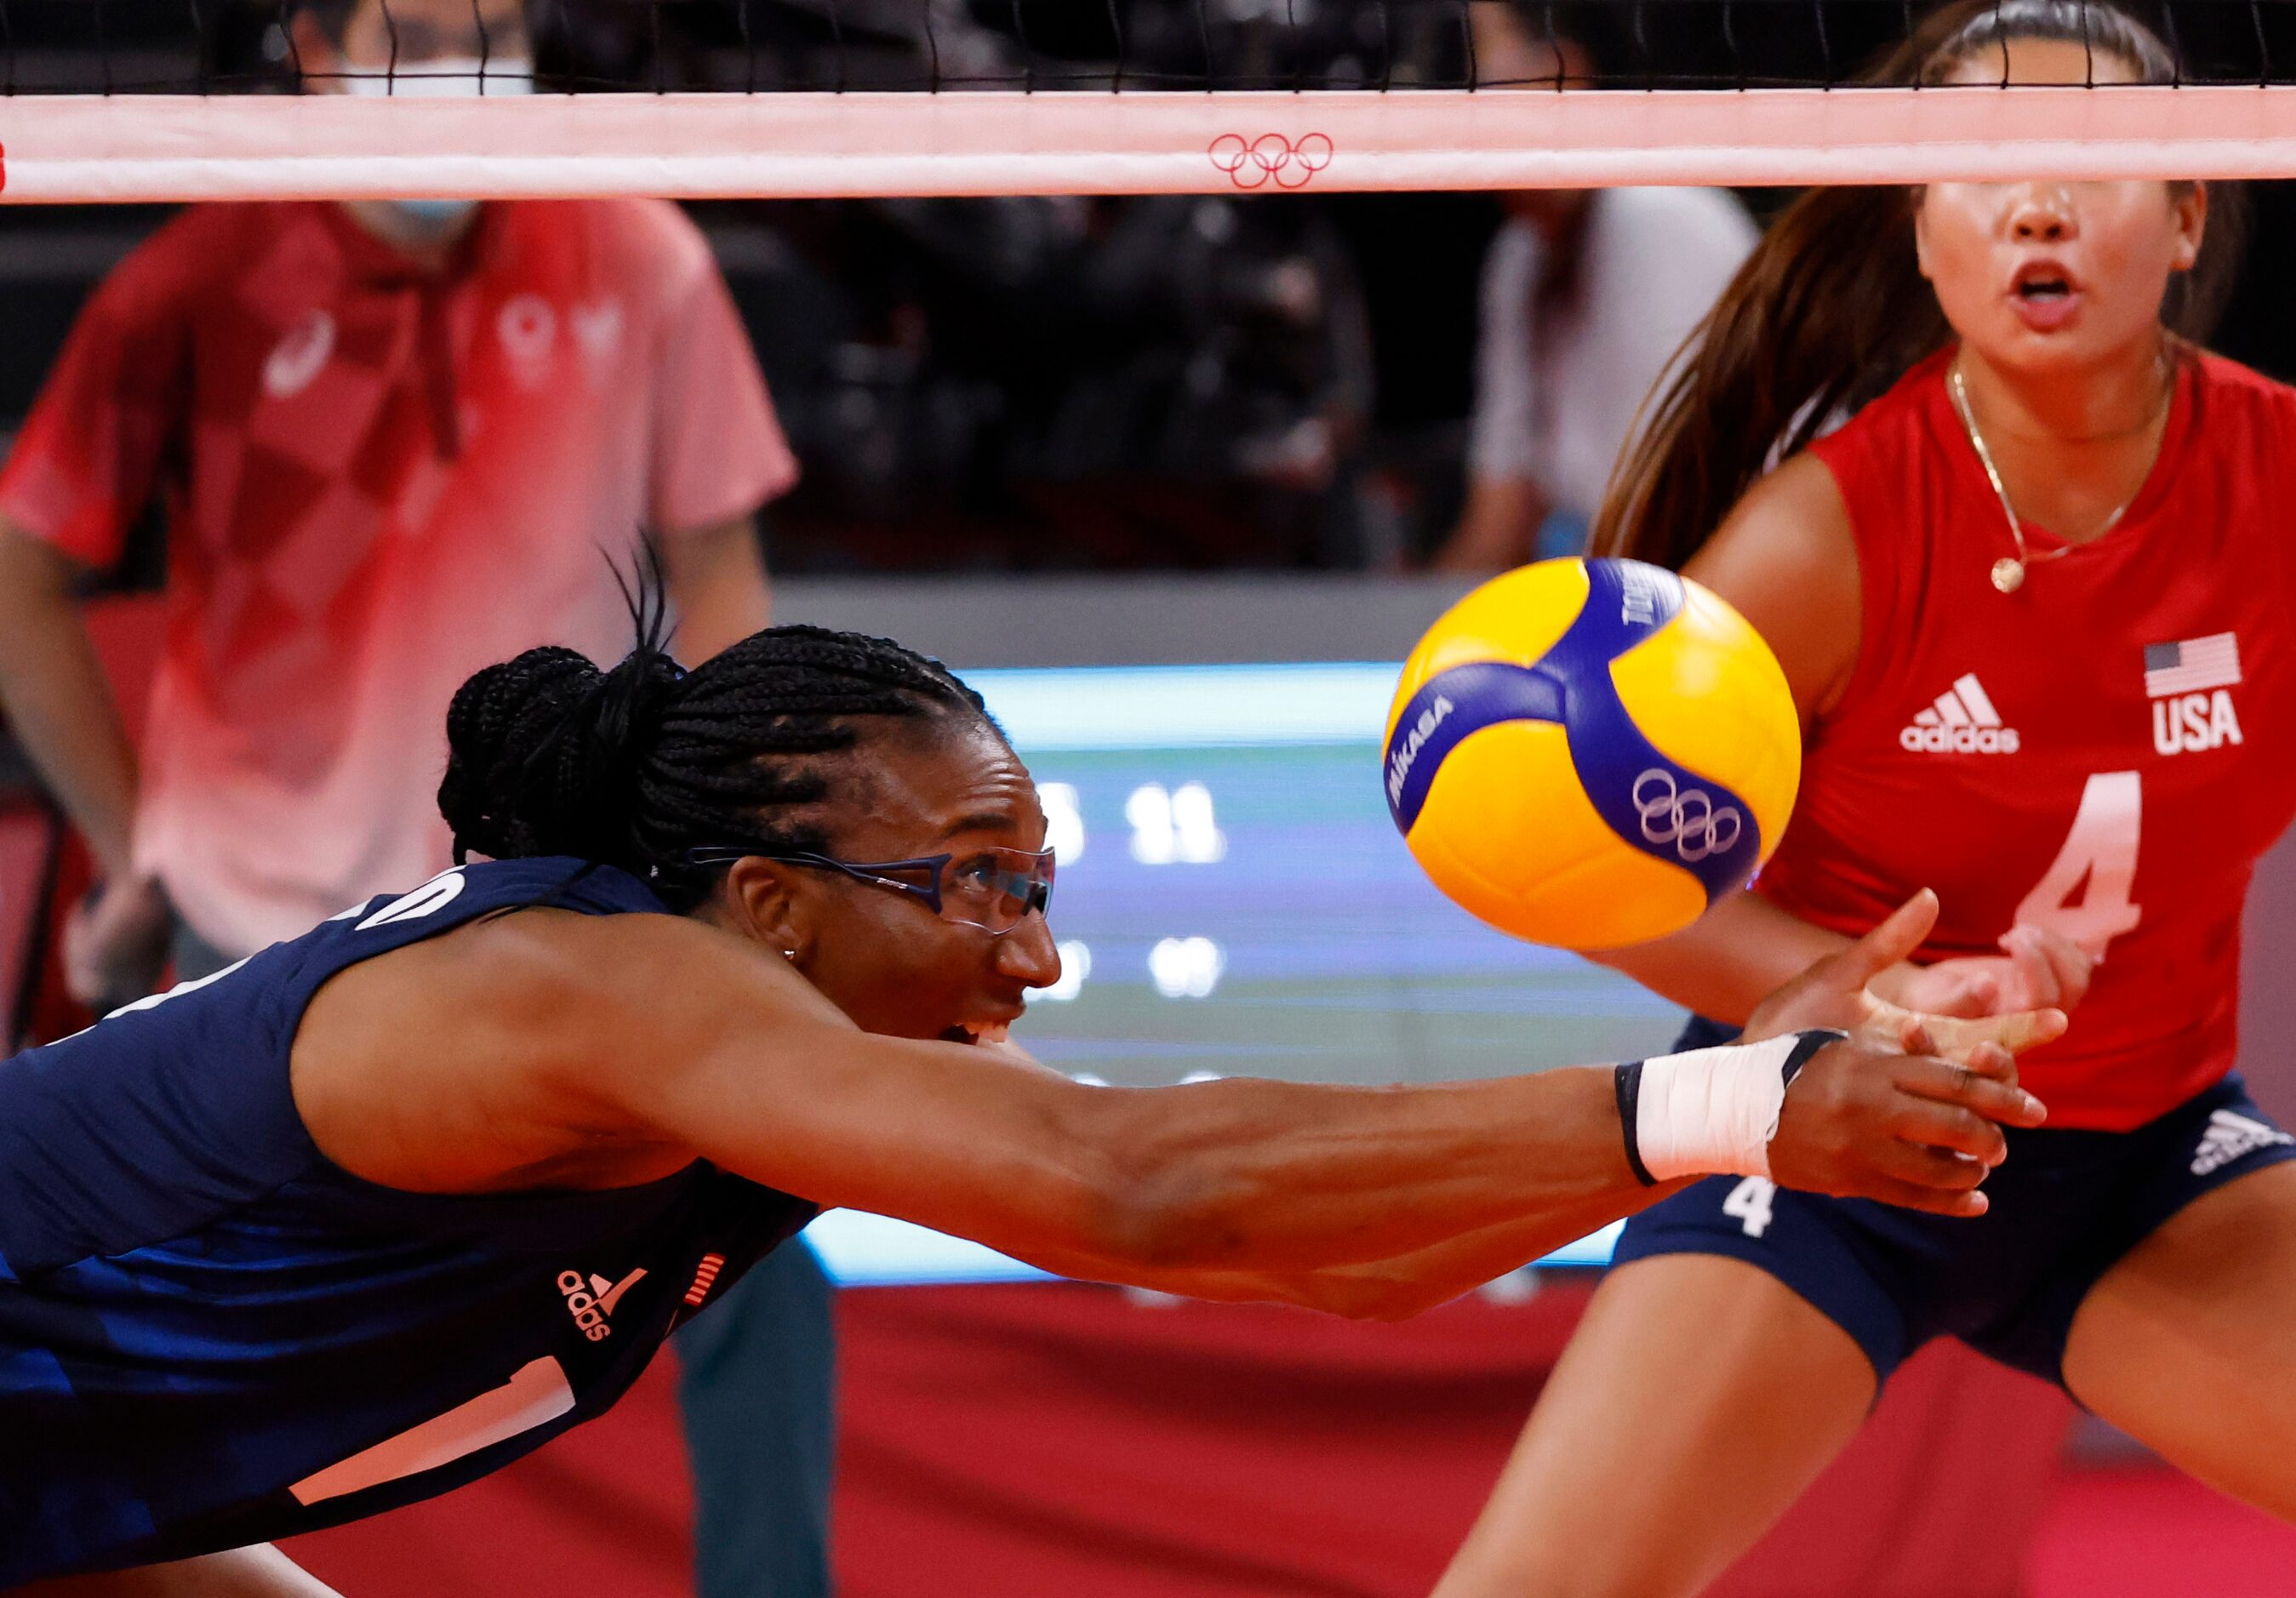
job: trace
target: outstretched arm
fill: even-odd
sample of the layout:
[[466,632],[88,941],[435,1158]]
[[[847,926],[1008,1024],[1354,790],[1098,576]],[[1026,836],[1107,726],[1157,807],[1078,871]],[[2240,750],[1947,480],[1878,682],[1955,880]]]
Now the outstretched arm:
[[[1682,1189],[1687,1177],[1621,1197],[1611,1195],[1526,1219],[1483,1229],[1392,1258],[1297,1272],[1259,1272],[1226,1269],[1155,1269],[1136,1266],[1122,1273],[1123,1283],[1211,1301],[1278,1304],[1308,1308],[1356,1319],[1398,1321],[1452,1300]],[[1112,1280],[1106,1261],[1081,1258],[1036,1262],[1059,1274],[1088,1281]]]
[[[2003,1085],[2016,1081],[2012,1052],[2054,1037],[2058,1019],[2038,1015],[1977,1021],[1913,1013],[1873,995],[1869,984],[1923,938],[1937,911],[1934,897],[1919,894],[1865,938],[1784,985],[1749,1020],[1748,1035],[1759,1039],[1810,1025],[1842,1028],[1886,1052],[1881,1066],[1902,1099],[1897,1135],[1916,1158],[1933,1160],[1939,1150],[1987,1171],[2005,1153],[2005,1142],[1994,1126],[1924,1103],[1934,1063],[1918,1056],[1939,1053]],[[1172,1271],[1142,1285],[1215,1300],[1288,1303],[1359,1318],[1401,1319],[1449,1300],[1677,1191],[1685,1184],[1679,1179],[1648,1188],[1621,1202],[1610,1195],[1473,1232],[1397,1258],[1304,1272]],[[1822,1070],[1805,1088],[1809,1102],[1787,1094],[1769,1151],[1774,1168],[1792,1177],[1799,1168],[1795,1145],[1805,1133],[1820,1137],[1842,1110],[1816,1102],[1843,1081]],[[1092,1276],[1089,1261],[1063,1266],[1063,1274]],[[1874,1064],[1850,1084],[1870,1089]]]
[[[1397,1259],[1491,1227],[1556,1237],[1631,1212],[1651,1195],[1629,1160],[1616,1072],[1605,1066],[1427,1087],[1366,1088],[1232,1079],[1159,1089],[1088,1087],[988,1049],[865,1035],[770,952],[703,925],[658,915],[591,918],[539,910],[472,926],[346,971],[314,1004],[297,1042],[297,1096],[323,1149],[368,1178],[455,1191],[528,1184],[594,1150],[654,1150],[667,1162],[696,1156],[815,1201],[910,1219],[1055,1268],[1154,1286],[1177,1269],[1292,1273]],[[1821,1048],[1781,1101],[1780,1048],[1718,1053],[1647,1078],[1636,1127],[1656,1177],[1743,1168],[1792,1184],[1966,1215],[1983,1208],[1975,1188],[2000,1147],[1992,1122],[2032,1124],[2039,1107],[2008,1083],[1867,1041]],[[420,1182],[329,1140],[360,1114],[389,1120],[398,1147],[501,1150],[491,1165]],[[1775,1017],[1780,1031],[1824,1022],[1889,949],[1863,944],[1820,997]],[[377,1101],[331,1108],[323,1101],[348,1086]],[[1708,1102],[1730,1127],[1693,1124]],[[1694,1087],[1687,1110],[1666,1083]]]

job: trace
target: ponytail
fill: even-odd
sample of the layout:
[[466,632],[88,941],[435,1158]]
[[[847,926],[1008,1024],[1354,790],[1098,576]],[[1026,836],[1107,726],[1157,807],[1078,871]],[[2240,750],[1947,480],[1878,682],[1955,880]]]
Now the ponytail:
[[900,724],[958,723],[996,729],[980,696],[938,662],[886,639],[800,625],[764,629],[686,673],[671,658],[660,565],[650,555],[630,595],[637,646],[607,671],[569,648],[539,647],[472,675],[455,695],[447,716],[448,763],[438,796],[459,864],[473,853],[498,859],[566,855],[644,877],[672,910],[690,910],[727,868],[689,862],[696,846],[746,846],[759,853],[829,850],[833,805],[861,791],[851,757]]
[[1696,332],[1647,411],[1648,419],[1615,471],[1593,530],[1594,553],[1628,556],[1677,570],[1687,562],[1757,479],[1775,462],[1803,449],[1837,413],[1864,405],[1947,340],[1943,313],[1915,265],[1910,193],[1898,187],[1815,188],[1800,198],[1770,226]]

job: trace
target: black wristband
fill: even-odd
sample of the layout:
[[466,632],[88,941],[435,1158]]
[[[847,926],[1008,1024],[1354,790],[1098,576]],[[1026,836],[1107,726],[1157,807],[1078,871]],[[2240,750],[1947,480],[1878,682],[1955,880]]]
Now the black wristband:
[[1644,1063],[1641,1060],[1620,1064],[1614,1069],[1614,1088],[1627,1158],[1631,1169],[1643,1185],[1654,1187],[1657,1180],[1645,1165],[1639,1148],[1637,1124],[1640,1089]]
[[1798,1032],[1796,1045],[1788,1054],[1783,1065],[1783,1084],[1789,1087],[1812,1056],[1829,1044],[1848,1041],[1848,1033],[1838,1029],[1813,1028]]

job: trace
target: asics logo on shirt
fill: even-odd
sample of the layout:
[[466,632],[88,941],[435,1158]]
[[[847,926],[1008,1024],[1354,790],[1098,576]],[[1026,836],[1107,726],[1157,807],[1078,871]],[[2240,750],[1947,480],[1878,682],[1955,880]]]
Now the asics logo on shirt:
[[334,349],[338,327],[332,316],[324,309],[314,309],[289,330],[269,353],[263,370],[264,390],[274,399],[289,399],[307,389],[325,366]]
[[2296,1143],[2296,1137],[2268,1123],[2224,1110],[2213,1111],[2190,1168],[2194,1176],[2207,1176],[2245,1155],[2263,1148]]
[[605,1340],[611,1334],[611,1315],[625,1293],[649,1274],[640,1267],[615,1283],[602,1276],[569,1270],[560,1274],[556,1282],[570,1313],[587,1340],[595,1342]]
[[1974,674],[1964,674],[1930,706],[1920,710],[1898,736],[1901,747],[1910,752],[2013,754],[2021,748],[2018,731],[2003,725],[2002,719]]

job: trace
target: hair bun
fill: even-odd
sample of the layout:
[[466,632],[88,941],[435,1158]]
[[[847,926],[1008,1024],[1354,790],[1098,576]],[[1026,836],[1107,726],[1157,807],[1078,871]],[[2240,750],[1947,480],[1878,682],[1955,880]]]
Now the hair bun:
[[439,807],[453,831],[456,862],[474,852],[499,859],[564,854],[603,864],[625,865],[644,763],[684,672],[664,651],[647,644],[605,673],[577,651],[555,646],[534,649],[475,674],[456,692],[447,715],[448,764],[438,794]]

